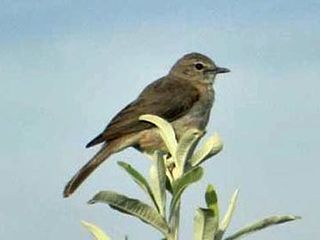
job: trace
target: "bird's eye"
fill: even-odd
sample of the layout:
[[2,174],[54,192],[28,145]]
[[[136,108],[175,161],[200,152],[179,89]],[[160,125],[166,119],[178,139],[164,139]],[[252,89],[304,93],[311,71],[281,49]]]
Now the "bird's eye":
[[195,67],[197,70],[202,70],[204,67],[205,66],[201,63],[197,63],[196,62]]

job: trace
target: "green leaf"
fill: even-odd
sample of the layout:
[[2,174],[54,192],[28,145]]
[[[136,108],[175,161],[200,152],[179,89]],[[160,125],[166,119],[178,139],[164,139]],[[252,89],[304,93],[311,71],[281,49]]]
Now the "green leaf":
[[255,232],[269,227],[275,225],[285,223],[291,221],[298,220],[296,219],[301,219],[301,217],[289,215],[287,216],[275,216],[264,219],[248,226],[238,231],[234,234],[233,234],[224,239],[227,240],[233,240],[238,239],[246,235],[251,234]]
[[147,114],[139,116],[139,120],[146,121],[151,123],[158,127],[160,135],[161,136],[171,155],[175,157],[175,155],[177,147],[177,142],[174,130],[170,123],[169,123],[165,120],[155,115]]
[[172,194],[173,194],[173,190],[172,187],[171,182],[168,176],[166,176],[166,189]]
[[155,209],[148,205],[136,199],[130,198],[124,195],[122,195],[112,191],[102,191],[95,195],[88,203],[93,204],[97,202],[110,204],[109,206],[121,212],[134,216],[138,218],[144,222],[151,225],[157,229],[161,232],[166,236],[169,232],[169,228],[165,220]]
[[203,169],[200,167],[196,167],[187,172],[181,177],[176,180],[173,184],[173,195],[170,206],[170,220],[171,218],[175,212],[177,206],[179,205],[181,196],[184,190],[191,184],[196,182],[200,180],[203,175]]
[[166,203],[166,172],[164,160],[163,156],[159,151],[155,151],[155,156],[156,162],[152,165],[150,169],[151,185],[153,195],[156,201],[160,214],[165,218],[166,209],[165,211]]
[[238,197],[239,191],[237,188],[233,195],[231,199],[226,213],[222,221],[219,226],[219,228],[217,232],[215,240],[221,240],[226,230],[230,224],[232,218],[236,205],[236,204]]
[[209,158],[215,155],[221,151],[223,147],[223,145],[222,141],[217,133],[215,134],[206,140],[202,147],[197,151],[194,154],[190,160],[189,163],[192,167],[200,165],[202,163]]
[[196,210],[196,214],[194,220],[194,240],[213,240],[214,238],[215,232],[217,228],[218,224],[218,220],[215,216],[211,209],[199,208]]
[[151,188],[148,183],[146,179],[144,178],[142,174],[141,174],[129,164],[121,161],[119,161],[118,164],[121,167],[128,173],[131,177],[142,189],[144,191],[148,194],[154,204],[154,206],[158,208],[158,210],[160,210],[158,205],[152,192]]
[[[213,213],[216,218],[217,220],[218,218],[217,225],[219,222],[219,214],[218,199],[217,194],[213,186],[214,185],[209,184],[206,191],[205,196],[205,198],[208,209],[210,209]],[[219,226],[215,227],[218,228],[218,227]]]
[[91,223],[85,221],[81,221],[81,223],[93,236],[95,240],[111,240],[111,238],[104,233],[99,227]]
[[193,129],[188,129],[182,136],[178,144],[176,154],[176,165],[178,168],[178,177],[179,177],[183,174],[186,161],[188,159],[192,156],[194,150],[201,137],[202,135],[203,137],[203,132],[197,129],[191,128]]

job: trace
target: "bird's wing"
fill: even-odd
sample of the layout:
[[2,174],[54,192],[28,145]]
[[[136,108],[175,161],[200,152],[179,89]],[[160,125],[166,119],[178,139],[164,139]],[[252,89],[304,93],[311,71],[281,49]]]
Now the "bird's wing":
[[146,114],[153,114],[161,117],[170,122],[173,121],[187,113],[199,98],[199,91],[185,80],[170,79],[167,78],[161,79],[146,87],[137,99],[128,105],[115,116],[108,125],[103,132],[86,145],[89,147],[105,141],[107,142],[125,135],[141,131],[153,127],[150,123],[139,121],[139,116]]

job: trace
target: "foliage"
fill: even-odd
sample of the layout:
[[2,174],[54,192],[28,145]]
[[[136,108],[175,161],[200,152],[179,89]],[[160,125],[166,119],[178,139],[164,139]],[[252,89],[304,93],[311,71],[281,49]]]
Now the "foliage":
[[99,227],[93,224],[88,222],[83,221],[81,222],[84,227],[91,233],[95,240],[111,240],[111,238],[106,235]]
[[[164,153],[156,150],[152,156],[154,162],[150,170],[150,175],[148,180],[133,167],[129,164],[124,162],[118,162],[119,166],[124,169],[137,185],[147,194],[151,201],[152,205],[143,202],[112,191],[102,191],[95,195],[89,202],[90,204],[101,203],[106,203],[112,208],[123,213],[133,216],[152,226],[161,233],[166,240],[177,240],[179,232],[180,209],[181,197],[184,191],[202,178],[204,170],[200,165],[204,162],[221,151],[224,146],[217,133],[210,137],[205,141],[202,147],[196,148],[204,133],[196,129],[188,129],[177,143],[177,141],[174,130],[171,125],[162,118],[152,115],[144,115],[140,117],[140,121],[147,121],[155,125],[158,129],[159,133],[167,147],[170,153]],[[220,212],[217,193],[213,185],[208,185],[205,195],[206,208],[197,208],[194,219],[194,227],[193,240],[234,240],[273,225],[295,220],[299,218],[295,216],[278,216],[270,217],[248,226],[227,237],[223,237],[230,223],[235,209],[238,196],[238,190],[236,190],[232,197],[228,208],[222,220],[220,220]],[[110,239],[95,225],[84,222],[82,223],[93,235],[98,240],[106,240]],[[171,194],[171,198],[167,198],[167,194]]]

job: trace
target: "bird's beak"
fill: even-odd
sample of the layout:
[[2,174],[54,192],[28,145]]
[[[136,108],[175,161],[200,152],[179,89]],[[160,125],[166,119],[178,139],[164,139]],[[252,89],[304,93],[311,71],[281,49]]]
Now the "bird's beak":
[[227,73],[231,71],[227,68],[220,67],[216,67],[214,70],[216,74]]

